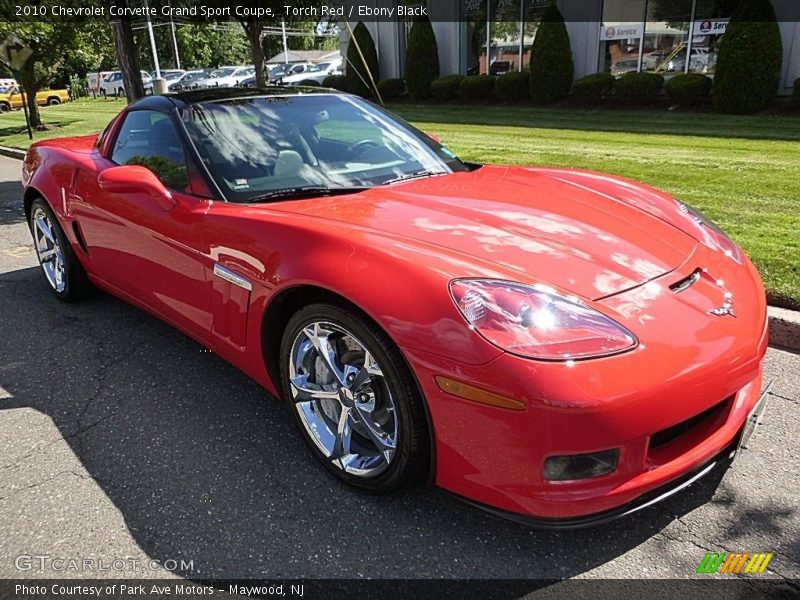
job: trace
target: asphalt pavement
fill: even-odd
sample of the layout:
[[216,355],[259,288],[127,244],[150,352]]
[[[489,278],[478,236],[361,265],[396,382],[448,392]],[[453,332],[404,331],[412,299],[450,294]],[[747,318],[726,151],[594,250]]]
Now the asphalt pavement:
[[[391,497],[366,497],[339,484],[317,466],[297,434],[287,410],[239,371],[167,325],[106,294],[80,304],[62,304],[53,298],[39,272],[20,203],[19,160],[0,159],[0,577],[163,576],[171,574],[192,578],[280,577],[551,578],[580,577],[680,578],[692,576],[706,552],[775,552],[765,577],[800,578],[800,355],[770,348],[766,362],[767,379],[775,379],[765,422],[748,449],[725,474],[704,479],[679,495],[621,521],[587,530],[559,532],[532,529],[497,518],[462,504],[436,489],[415,490]],[[89,559],[95,570],[69,570],[52,559]],[[503,443],[498,439],[497,458],[502,461]]]

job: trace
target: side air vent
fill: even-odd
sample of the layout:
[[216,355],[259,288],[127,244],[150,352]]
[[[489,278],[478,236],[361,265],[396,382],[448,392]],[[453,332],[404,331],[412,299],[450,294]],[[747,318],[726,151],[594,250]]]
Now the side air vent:
[[72,221],[72,228],[76,239],[80,247],[84,254],[88,255],[88,250],[81,230],[79,225],[76,221]]

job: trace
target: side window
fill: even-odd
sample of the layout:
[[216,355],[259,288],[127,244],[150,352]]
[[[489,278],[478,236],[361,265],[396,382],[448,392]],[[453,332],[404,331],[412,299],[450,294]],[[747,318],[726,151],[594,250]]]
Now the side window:
[[169,189],[184,190],[188,187],[188,171],[184,151],[179,137],[170,119],[163,113],[147,110],[135,110],[128,113],[121,127],[111,154],[111,160],[119,165],[140,165],[149,168]]

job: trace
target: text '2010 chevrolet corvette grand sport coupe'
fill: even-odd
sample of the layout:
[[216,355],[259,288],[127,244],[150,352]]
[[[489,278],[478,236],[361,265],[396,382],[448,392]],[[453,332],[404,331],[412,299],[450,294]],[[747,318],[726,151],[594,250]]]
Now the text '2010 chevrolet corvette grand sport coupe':
[[610,175],[569,169],[492,166],[463,162],[446,147],[385,110],[359,98],[323,89],[218,89],[150,97],[129,105],[100,135],[42,141],[31,146],[23,165],[24,203],[44,277],[58,299],[72,301],[99,287],[166,320],[245,372],[289,405],[309,449],[332,475],[367,492],[386,492],[425,481],[506,516],[545,526],[580,526],[633,512],[679,490],[727,459],[753,428],[744,425],[759,417],[762,362],[767,344],[765,292],[754,266],[727,236],[697,211],[655,189]]

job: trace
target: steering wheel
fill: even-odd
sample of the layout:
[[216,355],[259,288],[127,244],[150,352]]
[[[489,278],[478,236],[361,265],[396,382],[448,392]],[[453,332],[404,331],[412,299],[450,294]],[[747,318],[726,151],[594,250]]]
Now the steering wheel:
[[364,152],[367,149],[373,147],[380,147],[379,143],[373,140],[367,139],[363,139],[352,144],[348,146],[344,153],[347,158],[352,158],[357,156]]

